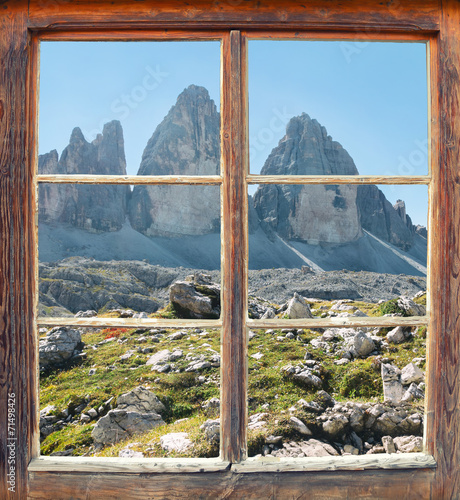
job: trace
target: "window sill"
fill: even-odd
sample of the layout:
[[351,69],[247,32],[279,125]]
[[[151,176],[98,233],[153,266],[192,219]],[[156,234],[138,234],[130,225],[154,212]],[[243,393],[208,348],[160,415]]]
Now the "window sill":
[[31,460],[28,469],[29,473],[57,472],[64,473],[111,473],[115,474],[126,473],[131,473],[135,474],[144,473],[189,473],[212,472],[221,472],[230,469],[230,463],[223,461],[218,458],[152,458],[136,459],[112,457],[56,457],[43,456]]
[[250,458],[240,463],[231,464],[216,458],[207,459],[199,458],[156,458],[134,459],[103,457],[50,457],[44,456],[31,460],[27,471],[34,473],[46,472],[75,473],[110,473],[114,474],[127,473],[201,473],[230,471],[241,474],[267,472],[273,473],[292,472],[317,472],[346,470],[405,469],[419,469],[436,468],[437,464],[433,456],[422,453],[410,453],[406,454],[389,454],[331,457],[315,457],[295,459],[289,458]]
[[396,470],[409,469],[417,469],[436,468],[437,464],[433,456],[423,453],[407,453],[403,454],[377,454],[373,455],[326,457],[314,457],[293,459],[291,458],[275,458],[267,459],[267,457],[257,458],[250,458],[245,461],[238,464],[232,464],[231,471],[237,473],[244,473],[269,472],[273,473],[292,472],[310,472],[315,471],[319,472],[330,471],[353,470],[398,469]]

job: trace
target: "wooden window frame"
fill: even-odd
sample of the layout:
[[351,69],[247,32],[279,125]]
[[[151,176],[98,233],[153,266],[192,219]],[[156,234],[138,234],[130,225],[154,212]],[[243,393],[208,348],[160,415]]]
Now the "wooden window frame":
[[[1,234],[0,271],[0,498],[8,498],[235,498],[457,498],[460,494],[460,400],[459,255],[460,191],[458,170],[460,157],[460,3],[455,0],[397,0],[386,2],[375,0],[312,0],[303,4],[295,0],[190,0],[146,0],[138,2],[99,0],[5,0],[0,15],[0,228]],[[37,277],[36,190],[36,161],[38,40],[135,40],[156,38],[191,39],[191,32],[204,38],[223,38],[222,98],[222,173],[215,179],[146,179],[153,182],[221,184],[223,228],[234,236],[223,244],[222,299],[226,306],[216,326],[222,326],[222,364],[229,369],[222,371],[222,420],[221,461],[183,460],[177,463],[153,460],[131,462],[115,459],[39,459],[38,420],[38,360],[36,326]],[[425,454],[376,457],[342,457],[334,462],[318,461],[253,464],[245,460],[247,344],[247,327],[272,327],[272,323],[247,320],[247,184],[261,181],[247,172],[246,38],[256,31],[256,37],[307,36],[317,39],[363,40],[428,40],[430,45],[431,131],[431,172],[426,176],[408,179],[361,176],[354,179],[329,178],[328,183],[417,183],[429,185],[430,213],[429,286],[431,296],[428,318],[408,319],[409,324],[429,324],[427,386],[425,425]],[[8,402],[14,400],[14,441],[8,441]],[[6,481],[12,448],[14,452],[15,489],[11,492]],[[313,326],[307,322],[286,321],[282,326]],[[374,325],[374,319],[355,320],[354,325]],[[308,178],[298,181],[325,183],[325,179]],[[290,178],[263,181],[293,183]]]

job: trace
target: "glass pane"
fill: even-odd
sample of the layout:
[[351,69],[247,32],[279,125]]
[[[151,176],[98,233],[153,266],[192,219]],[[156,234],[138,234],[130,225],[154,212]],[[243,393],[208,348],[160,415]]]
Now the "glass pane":
[[426,47],[424,43],[408,43],[296,41],[273,41],[251,40],[249,44],[249,131],[251,173],[267,175],[392,175],[422,175],[428,172],[428,136]]
[[220,332],[216,330],[191,330],[57,327],[40,329],[39,353],[40,363],[40,431],[41,451],[42,455],[85,456],[111,456],[127,458],[152,457],[216,457],[219,453],[219,402]]
[[[304,457],[416,452],[423,452],[423,434],[426,350],[426,328],[398,328],[392,329],[377,328],[367,329],[283,330],[258,330],[250,332],[249,351],[249,423],[248,442],[249,456],[262,455],[297,458]],[[356,346],[371,342],[374,348],[369,352],[356,352]]]
[[[366,315],[379,316],[386,314],[379,305],[379,301],[393,301],[402,296],[411,298],[421,291],[426,291],[427,255],[427,187],[423,186],[327,185],[266,185],[258,185],[254,194],[249,196],[249,275],[250,317],[294,317],[289,304],[303,310],[306,317],[316,316],[326,318],[331,316]],[[416,312],[407,312],[403,315],[425,315],[425,310],[415,308]]]
[[217,175],[220,171],[220,42],[42,42],[40,60],[40,109],[39,174],[183,175]]
[[135,187],[115,185],[43,184],[39,185],[39,268],[40,276],[39,315],[68,316],[88,311],[98,314],[111,312],[115,314],[160,315],[171,318],[217,318],[220,314],[220,197],[219,186],[161,186]]

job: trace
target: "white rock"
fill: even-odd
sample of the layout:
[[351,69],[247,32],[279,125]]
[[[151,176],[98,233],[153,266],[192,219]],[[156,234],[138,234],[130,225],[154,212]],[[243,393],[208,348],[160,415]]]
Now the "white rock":
[[293,298],[289,300],[288,305],[286,312],[286,315],[291,319],[313,318],[309,305],[304,298],[295,292]]
[[169,361],[170,351],[167,349],[159,351],[153,355],[147,360],[146,365],[157,365],[161,363],[165,363]]
[[386,336],[386,340],[395,344],[397,344],[401,343],[405,341],[407,337],[404,328],[400,326],[398,326],[389,332]]
[[165,450],[169,452],[174,451],[181,453],[187,451],[192,445],[192,441],[188,437],[188,433],[184,432],[179,432],[177,433],[171,433],[164,435],[160,437],[160,446]]
[[165,406],[161,402],[154,393],[151,392],[142,386],[139,386],[127,393],[123,394],[117,398],[117,408],[128,411],[136,411],[142,413],[146,413],[155,412],[160,414],[166,410]]
[[390,364],[381,363],[381,374],[383,383],[384,399],[385,401],[396,402],[396,403],[401,401],[404,394],[404,390],[400,380],[400,376],[401,372],[398,368]]
[[119,451],[118,457],[123,458],[143,458],[144,456],[142,452],[135,451],[131,449],[127,447]]
[[407,297],[402,296],[398,300],[398,306],[405,311],[407,315],[412,316],[423,316],[426,314],[426,310],[425,306],[417,304],[414,301]]
[[399,452],[404,453],[408,453],[423,452],[423,438],[415,436],[402,436],[394,438],[394,442],[396,447]]
[[290,423],[293,428],[297,431],[303,435],[310,436],[312,435],[312,432],[308,428],[301,420],[296,417],[290,417]]
[[401,372],[401,381],[403,385],[408,385],[412,383],[419,383],[424,381],[424,373],[418,366],[413,363],[410,363],[404,367]]

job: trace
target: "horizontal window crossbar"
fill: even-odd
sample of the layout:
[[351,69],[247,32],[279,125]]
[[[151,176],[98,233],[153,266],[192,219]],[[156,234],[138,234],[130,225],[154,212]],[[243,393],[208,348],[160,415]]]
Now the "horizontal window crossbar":
[[168,176],[164,175],[153,176],[151,175],[147,176],[135,175],[131,176],[119,175],[87,175],[38,175],[36,180],[40,183],[71,184],[119,184],[140,185],[147,184],[151,185],[158,184],[192,184],[203,185],[205,184],[218,185],[222,183],[222,176],[184,176],[172,175]]
[[305,319],[274,319],[252,320],[247,320],[247,326],[253,329],[264,329],[305,328],[352,327],[380,327],[413,326],[427,326],[429,322],[429,316],[423,316],[401,317],[400,316],[384,317],[354,317],[335,317],[320,319],[321,318]]
[[359,175],[328,175],[320,176],[298,175],[248,175],[246,178],[248,184],[339,184],[362,184],[409,185],[429,185],[431,181],[431,176],[427,175],[421,176],[387,176],[369,175],[365,176]]
[[215,328],[220,328],[222,324],[221,320],[194,320],[186,319],[182,320],[174,319],[152,318],[110,318],[92,317],[88,318],[50,317],[38,317],[37,322],[38,326],[44,327],[63,326],[88,327],[93,327],[136,328],[206,328],[210,329]]

